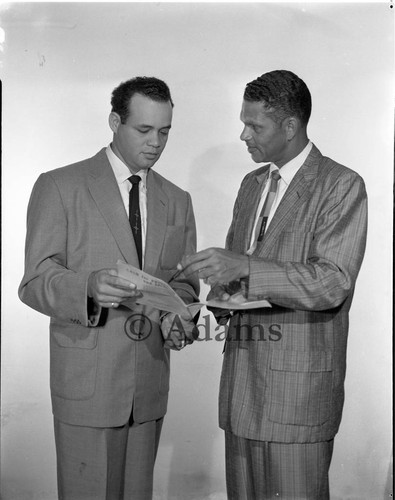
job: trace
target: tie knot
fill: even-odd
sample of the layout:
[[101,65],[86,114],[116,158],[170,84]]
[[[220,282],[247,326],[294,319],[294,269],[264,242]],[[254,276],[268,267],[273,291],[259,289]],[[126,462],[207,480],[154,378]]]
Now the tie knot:
[[129,180],[131,184],[136,185],[136,184],[138,185],[141,180],[141,177],[137,175],[133,175],[127,179]]
[[281,176],[277,170],[273,170],[271,174],[271,178],[276,181],[278,181],[281,177]]

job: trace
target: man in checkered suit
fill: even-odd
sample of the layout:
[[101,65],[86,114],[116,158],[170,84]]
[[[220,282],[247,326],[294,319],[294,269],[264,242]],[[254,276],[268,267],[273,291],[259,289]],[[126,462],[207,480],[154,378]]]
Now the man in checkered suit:
[[[329,498],[328,472],[332,454],[334,437],[339,427],[344,399],[348,318],[356,280],[365,250],[367,218],[367,199],[363,180],[357,173],[324,156],[308,138],[307,127],[311,111],[311,95],[305,83],[293,73],[281,70],[267,73],[246,85],[241,113],[244,128],[241,135],[254,162],[265,164],[247,175],[242,182],[236,201],[225,249],[211,248],[185,258],[181,263],[187,275],[195,272],[213,286],[209,296],[227,300],[235,293],[250,300],[267,299],[272,307],[230,312],[223,309],[213,311],[219,323],[229,322],[220,387],[219,408],[220,427],[225,430],[227,491],[230,500],[257,499],[324,500]],[[266,219],[262,211],[273,172],[279,174],[274,200]]]

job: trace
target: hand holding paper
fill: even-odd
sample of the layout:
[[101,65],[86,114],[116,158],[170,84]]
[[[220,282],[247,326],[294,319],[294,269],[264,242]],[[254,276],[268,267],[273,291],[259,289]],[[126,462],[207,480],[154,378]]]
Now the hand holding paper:
[[136,286],[128,277],[123,277],[118,274],[117,269],[103,269],[101,270],[92,272],[88,279],[88,296],[93,298],[100,307],[107,307],[117,308],[122,302],[133,300],[142,295]]

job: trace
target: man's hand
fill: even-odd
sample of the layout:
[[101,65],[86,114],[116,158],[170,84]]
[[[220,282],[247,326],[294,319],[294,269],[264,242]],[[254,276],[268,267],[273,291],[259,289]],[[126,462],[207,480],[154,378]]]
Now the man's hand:
[[169,349],[180,350],[197,339],[199,334],[198,329],[191,318],[187,319],[173,313],[169,313],[162,318],[162,325],[161,323],[162,334],[165,340],[164,347]]
[[[207,296],[207,301],[212,300],[220,300],[227,301],[231,295],[227,292],[226,287],[221,285],[217,285],[212,288]],[[232,314],[232,313],[229,309],[225,309],[214,307],[208,307],[207,308],[214,316],[216,320],[219,325],[225,325],[228,321]]]
[[104,269],[99,271],[95,271],[91,273],[88,279],[88,296],[93,298],[94,300],[99,306],[109,308],[116,308],[125,301],[129,299],[141,297],[141,292],[137,289],[135,284],[119,276],[116,269]]
[[184,276],[188,276],[195,273],[207,283],[213,285],[222,284],[226,284],[239,279],[249,276],[249,262],[247,256],[239,254],[226,250],[218,248],[209,248],[192,255],[184,257],[178,267],[183,269]]

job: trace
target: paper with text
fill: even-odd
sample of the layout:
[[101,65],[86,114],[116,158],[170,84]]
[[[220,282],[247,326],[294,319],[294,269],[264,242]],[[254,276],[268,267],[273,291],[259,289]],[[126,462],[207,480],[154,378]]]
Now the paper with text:
[[189,316],[194,317],[204,304],[198,303],[194,303],[187,305],[167,283],[160,279],[148,274],[141,270],[125,263],[121,261],[117,261],[117,268],[120,276],[134,283],[139,291],[142,293],[142,296],[125,303],[126,306],[132,306],[136,303],[142,305],[147,305],[163,311],[175,313],[181,315],[185,318]]
[[142,293],[142,296],[125,303],[125,305],[132,308],[135,303],[150,306],[166,312],[172,312],[186,317],[190,314],[193,318],[203,306],[232,310],[246,310],[267,307],[271,307],[271,305],[267,300],[249,301],[245,299],[242,295],[236,294],[226,301],[215,299],[204,302],[197,302],[187,305],[183,301],[171,287],[169,284],[135,267],[118,260],[117,265],[118,272],[120,276],[134,283],[139,291]]

